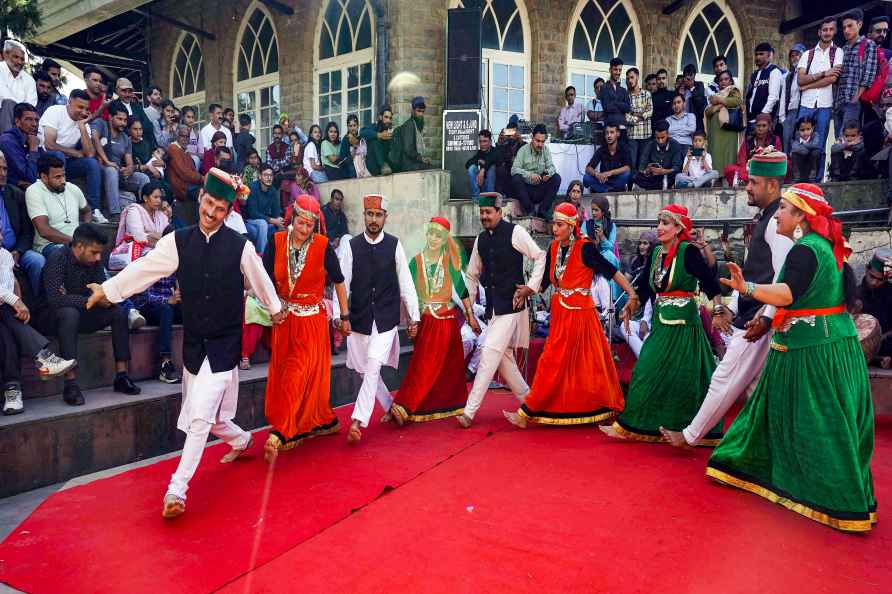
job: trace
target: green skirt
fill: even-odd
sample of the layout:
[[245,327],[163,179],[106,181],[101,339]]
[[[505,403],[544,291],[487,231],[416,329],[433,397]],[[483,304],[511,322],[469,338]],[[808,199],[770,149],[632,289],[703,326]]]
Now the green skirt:
[[786,352],[771,350],[757,388],[708,462],[707,474],[721,482],[756,494],[821,523],[846,531],[869,531],[876,520],[876,508],[870,464],[874,443],[874,418],[868,374],[858,337],[850,337],[834,342]]
[[[675,431],[683,430],[696,415],[707,393],[716,362],[707,337],[700,322],[699,313],[689,317],[688,323],[670,325],[661,321],[659,309],[655,309],[653,317],[653,330],[641,349],[640,357],[634,368],[623,412],[612,427],[621,435],[628,438],[651,442],[662,441],[660,426]],[[722,421],[701,440],[701,445],[715,445],[721,437]]]

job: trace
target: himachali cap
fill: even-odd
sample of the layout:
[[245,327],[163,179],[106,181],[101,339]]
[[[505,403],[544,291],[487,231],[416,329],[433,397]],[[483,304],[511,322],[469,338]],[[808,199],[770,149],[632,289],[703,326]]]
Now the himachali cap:
[[748,162],[748,171],[749,175],[763,177],[785,177],[787,173],[787,157],[783,152],[777,151],[773,146],[769,146],[762,149],[758,149],[756,153]]
[[876,272],[884,274],[888,276],[892,271],[892,248],[879,248],[874,253],[869,263],[869,267]]
[[387,211],[388,209],[388,204],[386,198],[380,194],[368,194],[363,199],[363,207],[365,210],[372,209]]
[[241,195],[246,195],[250,193],[249,188],[241,183],[241,179],[237,176],[233,176],[215,167],[210,169],[206,177],[203,188],[206,192],[215,198],[232,203]]
[[502,208],[502,195],[498,192],[482,192],[479,197],[478,204],[479,207],[487,207]]

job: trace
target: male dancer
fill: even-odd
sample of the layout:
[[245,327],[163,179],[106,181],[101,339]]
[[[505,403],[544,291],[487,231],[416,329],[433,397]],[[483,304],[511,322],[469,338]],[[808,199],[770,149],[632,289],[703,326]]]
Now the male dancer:
[[[697,414],[688,426],[682,432],[660,429],[665,440],[677,447],[695,446],[711,428],[715,426],[744,391],[749,395],[755,387],[768,354],[771,324],[776,307],[762,305],[753,298],[740,295],[736,290],[728,307],[716,306],[713,313],[713,324],[728,333],[733,316],[733,332],[724,357],[713,374],[708,392]],[[775,216],[781,196],[781,189],[787,169],[786,154],[778,152],[756,154],[748,163],[749,180],[747,184],[748,204],[759,208],[743,268],[745,277],[757,283],[769,284],[775,281],[794,242],[778,233]]]
[[143,291],[156,281],[176,273],[182,296],[184,328],[183,347],[183,403],[176,427],[187,434],[180,461],[164,496],[163,518],[174,518],[184,513],[187,484],[195,472],[210,432],[222,439],[233,448],[221,459],[221,463],[233,462],[253,445],[252,435],[232,422],[236,412],[239,382],[237,365],[240,357],[244,301],[243,292],[245,278],[260,302],[269,310],[276,324],[284,318],[276,291],[252,245],[241,235],[223,224],[235,200],[244,189],[239,179],[213,167],[207,176],[199,197],[199,225],[181,229],[162,238],[150,254],[132,263],[114,277],[100,285],[90,285],[93,292],[87,303],[88,309],[105,298],[116,304],[132,295]]
[[[351,331],[347,338],[347,367],[363,375],[363,379],[352,414],[352,421],[347,438],[349,444],[357,444],[361,438],[361,428],[367,428],[376,398],[385,411],[389,411],[393,400],[389,390],[381,378],[380,372],[382,365],[398,368],[400,346],[397,326],[400,320],[400,300],[404,302],[410,321],[407,332],[412,339],[417,332],[420,315],[417,295],[405,253],[399,239],[383,231],[388,215],[386,199],[380,195],[368,195],[363,198],[365,232],[351,239],[341,257],[340,263],[350,303],[350,313],[340,315],[342,320],[349,320]],[[388,412],[381,421],[391,420]]]
[[[529,391],[529,387],[520,372],[514,358],[514,348],[529,348],[529,315],[526,305],[526,297],[538,291],[545,268],[546,253],[537,245],[526,230],[502,219],[502,196],[495,192],[481,194],[479,202],[480,219],[484,230],[477,238],[466,270],[467,286],[471,303],[475,302],[478,286],[481,282],[486,292],[487,333],[474,383],[463,413],[457,419],[462,428],[470,427],[497,370],[511,391],[521,402]],[[534,261],[534,266],[528,283],[524,279],[524,256]]]

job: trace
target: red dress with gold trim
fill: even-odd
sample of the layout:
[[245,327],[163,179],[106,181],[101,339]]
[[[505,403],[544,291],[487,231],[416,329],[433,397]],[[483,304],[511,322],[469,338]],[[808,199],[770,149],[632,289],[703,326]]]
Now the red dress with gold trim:
[[563,260],[559,253],[559,241],[553,240],[549,248],[548,278],[555,290],[551,300],[551,315],[550,332],[539,360],[531,389],[519,411],[521,416],[538,423],[560,425],[595,423],[612,417],[624,409],[624,400],[614,362],[591,295],[591,288],[595,271],[583,261],[583,247],[590,243],[591,257],[602,273],[613,275],[615,268],[598,253],[588,238],[575,239]]

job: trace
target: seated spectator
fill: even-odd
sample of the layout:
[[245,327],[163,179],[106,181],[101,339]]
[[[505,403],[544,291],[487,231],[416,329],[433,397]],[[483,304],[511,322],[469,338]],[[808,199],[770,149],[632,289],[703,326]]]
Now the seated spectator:
[[501,159],[501,151],[492,144],[492,133],[484,128],[478,135],[479,148],[475,155],[468,160],[465,165],[468,174],[472,197],[476,200],[480,196],[480,192],[494,192],[496,188],[496,168]]
[[242,182],[246,184],[256,180],[259,175],[259,169],[261,162],[259,154],[254,148],[249,150],[245,160],[245,163],[241,170]]
[[[94,225],[86,223],[80,225],[74,230],[70,246],[62,246],[49,254],[42,278],[44,307],[39,309],[38,324],[47,334],[54,334],[58,339],[62,358],[68,360],[77,359],[78,334],[89,334],[111,325],[116,374],[113,386],[115,392],[134,395],[141,391],[128,376],[127,368],[130,357],[128,312],[123,306],[105,300],[89,311],[85,306],[91,291],[89,284],[100,284],[106,280],[106,274],[101,263],[102,252],[107,240],[102,230]],[[84,404],[84,398],[76,379],[76,370],[66,371],[63,398],[67,404],[75,406]]]
[[156,136],[156,146],[165,149],[176,139],[176,129],[178,125],[178,120],[176,114],[176,105],[169,99],[164,99],[161,103],[160,108],[161,112],[160,125],[160,129]]
[[[0,247],[0,353],[3,357],[0,361],[0,380],[3,386],[4,402],[2,410],[4,415],[12,415],[24,412],[21,385],[21,355],[33,359],[38,375],[43,379],[48,379],[66,372],[74,366],[77,361],[71,360],[63,360],[47,348],[49,341],[29,324],[31,313],[17,288],[17,283],[14,275],[15,259],[5,247]],[[5,237],[0,232],[0,243],[5,244]]]
[[309,138],[297,124],[292,124],[288,115],[283,112],[280,116],[279,123],[283,128],[285,132],[285,137],[282,139],[286,139],[290,144],[294,144],[295,134],[298,145],[305,144]]
[[38,100],[35,82],[31,76],[24,68],[26,57],[26,51],[24,45],[12,39],[6,39],[3,46],[3,59],[0,63],[0,132],[4,132],[14,126],[14,111],[16,104],[21,103],[37,104]]
[[591,216],[582,227],[585,234],[598,245],[599,251],[615,265],[619,267],[619,253],[616,241],[617,227],[612,221],[608,198],[601,195],[594,195],[591,201]]
[[559,114],[558,123],[559,132],[562,137],[567,138],[572,134],[573,123],[582,122],[585,115],[585,106],[581,103],[576,103],[576,91],[575,87],[571,85],[566,88],[564,94],[566,105],[562,107]]
[[617,328],[621,336],[625,340],[637,360],[640,357],[640,353],[644,343],[649,336],[651,329],[653,308],[652,304],[653,302],[650,298],[643,307],[629,322],[629,332],[626,332],[624,324],[618,324]]
[[15,126],[0,135],[0,150],[5,154],[8,170],[8,176],[7,183],[14,185],[23,191],[37,180],[37,160],[42,153],[37,135],[38,123],[38,116],[34,106],[26,103],[18,103],[14,109]]
[[[202,163],[200,171],[205,176],[209,170],[217,164],[217,149],[222,148],[228,148],[226,142],[226,135],[222,132],[219,131],[214,133],[212,138],[210,147],[204,154],[202,158]],[[231,156],[231,150],[225,152]]]
[[122,198],[120,190],[132,192],[134,200],[140,193],[142,188],[150,181],[148,175],[136,170],[132,153],[132,143],[126,130],[128,117],[125,107],[119,102],[114,102],[108,107],[109,121],[99,120],[94,129],[97,157],[102,167],[103,180],[108,209],[112,217],[122,212]]
[[517,199],[523,212],[528,215],[546,218],[559,188],[561,179],[555,168],[549,148],[545,144],[547,131],[544,125],[539,124],[534,128],[531,143],[520,148],[514,160],[511,171],[512,177],[512,197]]
[[321,211],[324,218],[326,233],[330,243],[333,249],[337,249],[340,242],[340,238],[349,233],[348,222],[343,209],[344,196],[340,189],[333,189],[331,193],[329,202],[322,206]]
[[26,298],[26,302],[31,302],[28,298],[35,294],[36,286],[31,284],[30,279],[34,278],[38,280],[44,261],[43,257],[31,249],[34,241],[34,228],[28,215],[24,192],[16,186],[7,183],[7,162],[2,152],[0,152],[0,200],[0,231],[2,238],[0,245],[10,253],[16,266],[27,276],[28,280],[26,290],[22,296]]
[[56,100],[57,95],[54,89],[52,78],[46,72],[38,71],[34,76],[36,85],[38,102],[33,106],[37,109],[38,118],[41,117],[48,107],[55,105],[59,105]]
[[83,77],[85,84],[85,92],[88,99],[88,110],[89,114],[87,118],[89,125],[100,119],[107,119],[106,109],[112,100],[107,94],[107,87],[104,73],[94,66],[87,66],[83,71]]
[[67,105],[67,97],[61,91],[62,86],[61,75],[61,64],[50,58],[45,58],[41,63],[40,70],[48,75],[52,82],[53,87],[52,91],[53,105]]
[[234,110],[230,107],[226,107],[223,111],[223,115],[222,124],[234,135],[236,132],[235,118],[235,114]]
[[161,185],[154,182],[149,182],[141,189],[140,202],[128,205],[123,212],[118,227],[115,242],[115,246],[126,240],[130,239],[145,246],[144,254],[151,250],[171,223],[163,208],[163,193]]
[[653,190],[666,189],[674,187],[675,177],[681,170],[683,163],[684,153],[678,142],[669,137],[669,124],[665,120],[654,123],[654,140],[645,147],[640,159],[639,171],[633,179],[634,184],[645,190]]
[[152,163],[154,148],[153,144],[144,135],[145,126],[138,117],[132,116],[128,119],[127,130],[131,143],[131,152],[136,171],[146,174],[151,179],[158,181],[163,178],[162,172],[157,169]]
[[64,162],[56,156],[48,154],[40,157],[38,164],[39,180],[27,189],[25,196],[27,212],[35,230],[32,249],[38,256],[32,256],[33,262],[28,271],[29,280],[36,296],[42,290],[41,273],[46,259],[53,252],[62,249],[72,241],[72,235],[80,221],[90,220],[90,209],[79,187],[71,183],[66,182]]
[[412,116],[405,122],[394,130],[394,140],[390,148],[390,163],[394,171],[401,172],[431,169],[431,161],[423,155],[425,146],[423,141],[424,115],[426,109],[426,105],[423,97],[417,96],[411,102]]
[[[252,151],[256,152],[254,147],[256,140],[255,136],[251,133],[252,121],[250,115],[246,114],[241,114],[238,119],[239,123],[239,130],[235,135],[233,140],[236,157],[236,163],[237,171],[242,171],[247,163],[248,156]],[[275,126],[273,132],[273,140],[275,143]]]
[[368,153],[368,146],[366,140],[360,136],[358,117],[354,114],[347,115],[347,132],[341,142],[340,147],[340,158],[349,160],[352,164],[355,175],[358,178],[370,177],[371,174],[366,165],[366,161]]
[[321,158],[322,131],[318,125],[314,124],[309,128],[309,139],[303,150],[303,166],[309,172],[311,180],[317,183],[323,183],[328,181],[327,176]]
[[635,254],[629,261],[626,267],[626,275],[630,282],[634,285],[640,275],[646,271],[650,264],[651,258],[651,250],[657,243],[657,235],[652,231],[645,231],[640,234]]
[[272,142],[267,146],[266,153],[266,162],[272,168],[275,175],[279,175],[287,168],[291,161],[292,147],[283,140],[284,130],[281,125],[274,125],[272,131]]
[[200,167],[202,158],[199,147],[199,135],[194,129],[196,122],[196,116],[195,109],[190,106],[182,107],[181,114],[181,124],[189,128],[190,135],[188,145],[181,145],[191,157],[194,163],[194,168],[198,171]]
[[572,204],[576,209],[578,220],[582,223],[581,224],[588,220],[587,210],[583,204],[582,201],[584,190],[583,182],[580,180],[574,180],[569,183],[565,198],[561,201]]
[[260,179],[249,184],[250,192],[243,213],[244,222],[248,232],[248,236],[259,254],[264,254],[269,240],[275,232],[285,229],[280,200],[277,189],[273,186],[274,174],[272,167],[267,162],[260,166]]
[[681,145],[683,153],[686,153],[692,144],[692,135],[697,129],[696,119],[694,115],[685,111],[685,98],[681,95],[677,95],[673,98],[672,105],[672,113],[666,120],[669,125],[669,136]]
[[231,148],[233,144],[232,134],[229,128],[223,125],[223,110],[220,105],[213,103],[208,108],[208,116],[210,121],[201,129],[199,136],[199,151],[203,157],[206,151],[213,147],[213,139],[217,132],[222,132],[226,140],[226,146]]
[[341,157],[341,140],[338,125],[334,122],[329,122],[326,127],[325,134],[325,138],[321,144],[321,160],[328,180],[331,181],[345,179],[355,178],[355,173],[353,167],[352,160],[346,157]]
[[95,156],[96,152],[92,140],[92,130],[88,123],[90,115],[88,108],[90,98],[84,90],[74,90],[70,95],[69,102],[67,106],[58,105],[49,107],[39,121],[38,136],[42,147],[47,151],[63,161],[66,176],[70,178],[86,177],[87,199],[91,207],[94,221],[101,223],[108,222],[101,212],[101,198],[102,176],[100,165]]
[[305,168],[301,167],[295,171],[295,178],[291,185],[290,192],[290,203],[294,202],[298,196],[306,194],[315,197],[321,204],[321,197],[317,187],[310,178],[308,171]]
[[526,143],[518,133],[518,119],[516,115],[512,115],[505,129],[500,131],[496,147],[500,150],[500,160],[497,164],[496,185],[496,191],[505,196],[510,196],[512,192],[512,174],[511,172],[517,153]]
[[191,156],[185,148],[189,140],[191,129],[185,125],[180,125],[177,130],[177,139],[168,146],[168,166],[166,170],[166,177],[171,187],[174,199],[181,201],[191,201],[197,203],[197,197],[202,181],[202,176],[193,166]]
[[789,151],[791,171],[792,182],[810,182],[816,178],[818,163],[822,149],[820,135],[815,133],[816,124],[813,116],[806,116],[797,121],[797,131],[792,140],[792,146]]
[[[145,154],[149,156],[156,145],[156,140],[154,134],[154,125],[149,116],[145,111],[139,99],[135,93],[132,84],[127,78],[122,77],[117,79],[115,87],[119,100],[123,103],[129,114],[128,123],[128,132],[130,129],[130,122],[133,117],[140,122],[140,141],[146,145]],[[134,157],[139,163],[139,153],[134,151]],[[137,141],[131,137],[134,144],[134,149],[136,149]]]
[[618,125],[608,123],[605,127],[605,143],[596,150],[586,167],[586,173],[583,178],[583,184],[594,193],[626,190],[632,177],[631,168],[632,157],[627,144],[619,142],[620,132]]
[[695,131],[692,137],[693,146],[687,151],[682,168],[682,172],[676,175],[675,188],[699,188],[721,178],[719,172],[712,168],[712,158],[706,147],[706,134],[702,131]]
[[858,122],[850,121],[843,126],[843,136],[831,148],[831,163],[830,172],[832,181],[845,181],[871,178],[871,165],[867,158],[864,142]]
[[882,334],[882,341],[875,360],[868,363],[877,363],[883,368],[887,369],[892,367],[892,262],[888,258],[887,250],[880,250],[874,253],[865,269],[864,276],[858,288],[858,313],[868,314],[876,318],[879,323]]
[[[389,175],[393,172],[389,156],[393,139],[392,118],[392,110],[389,105],[384,105],[379,110],[376,123],[365,126],[360,131],[360,137],[366,141],[368,149],[366,164],[369,171],[373,176],[380,175]],[[303,165],[306,167],[306,160]]]
[[747,163],[756,149],[772,146],[779,151],[783,151],[781,138],[773,133],[772,119],[770,114],[760,113],[755,118],[752,134],[747,134],[738,151],[736,164],[725,166],[724,176],[730,186],[741,183],[746,183],[748,176]]
[[594,97],[591,101],[590,109],[587,110],[586,115],[589,121],[596,123],[602,123],[604,119],[604,112],[603,105],[599,97],[605,83],[604,79],[598,76],[593,83]]

